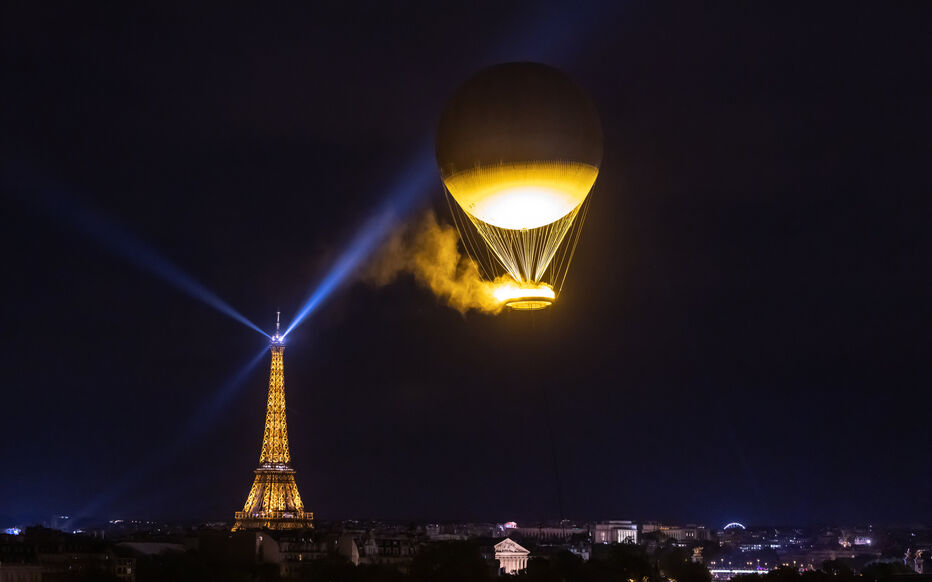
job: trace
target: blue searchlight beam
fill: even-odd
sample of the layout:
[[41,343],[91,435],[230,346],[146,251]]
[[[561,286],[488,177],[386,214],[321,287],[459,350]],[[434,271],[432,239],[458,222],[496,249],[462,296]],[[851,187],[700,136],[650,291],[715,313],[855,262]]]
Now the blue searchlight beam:
[[185,426],[167,445],[153,451],[131,470],[127,472],[112,486],[99,494],[78,512],[74,514],[73,519],[95,515],[99,511],[108,507],[159,469],[176,459],[182,449],[190,447],[192,442],[209,431],[220,417],[222,412],[268,352],[268,346],[264,345],[247,363],[227,379],[213,395],[202,403],[197,412],[190,418]]
[[31,179],[27,188],[25,172],[19,176],[14,189],[23,201],[34,201],[59,221],[74,230],[86,236],[105,249],[122,258],[138,269],[153,275],[186,294],[265,336],[269,335],[221,298],[186,273],[174,263],[115,222],[106,218],[83,205],[75,197],[66,195],[63,187],[48,183],[44,180]]
[[430,145],[426,143],[418,152],[390,189],[388,199],[358,232],[344,251],[310,294],[282,335],[283,339],[310,315],[342,284],[353,274],[361,264],[391,232],[397,221],[410,211],[427,190],[431,181],[439,180]]

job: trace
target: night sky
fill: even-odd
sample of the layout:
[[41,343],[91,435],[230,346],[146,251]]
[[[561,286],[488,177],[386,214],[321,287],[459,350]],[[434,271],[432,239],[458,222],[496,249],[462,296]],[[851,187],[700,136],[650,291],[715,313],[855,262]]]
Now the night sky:
[[99,9],[6,2],[3,19],[3,348],[0,352],[0,526],[47,520],[54,512],[112,518],[228,519],[242,507],[257,465],[267,396],[268,352],[240,384],[226,384],[268,341],[152,273],[156,252],[268,331],[279,308],[287,323],[369,221],[385,214],[412,220],[431,208],[450,221],[431,151],[442,104],[462,81],[490,63],[534,59],[563,69],[590,93],[602,117],[606,152],[579,247],[559,303],[546,313],[461,316],[407,277],[378,289],[350,275],[288,339],[285,366],[291,448],[302,498],[318,519],[366,518],[521,521],[571,518],[790,524],[932,522],[930,321],[928,259],[932,44],[921,2],[835,6],[610,2],[585,6],[472,2],[462,6],[348,3],[339,9],[259,6],[243,10],[125,4]]

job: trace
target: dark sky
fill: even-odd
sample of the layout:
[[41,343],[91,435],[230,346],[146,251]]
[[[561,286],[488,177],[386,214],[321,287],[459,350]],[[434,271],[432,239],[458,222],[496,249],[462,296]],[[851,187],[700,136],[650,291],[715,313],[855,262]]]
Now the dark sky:
[[[0,482],[0,523],[23,523],[59,512],[114,517],[230,519],[245,499],[257,464],[267,387],[268,357],[222,398],[223,384],[263,346],[266,339],[126,261],[117,240],[98,242],[106,220],[146,243],[267,330],[280,307],[287,322],[368,219],[402,193],[394,186],[410,168],[429,177],[408,217],[432,207],[449,220],[435,166],[416,158],[456,85],[487,64],[536,59],[564,69],[591,93],[603,119],[606,153],[587,222],[561,301],[545,314],[459,315],[407,278],[383,289],[348,280],[289,339],[285,360],[291,444],[300,489],[307,507],[323,519],[361,517],[535,521],[564,515],[581,518],[770,523],[932,521],[928,249],[932,44],[921,2],[812,8],[807,5],[607,3],[580,7],[496,2],[463,6],[346,3],[346,8],[208,10],[186,5],[45,6],[6,2],[3,17],[3,323]],[[90,228],[77,209],[100,218]]]

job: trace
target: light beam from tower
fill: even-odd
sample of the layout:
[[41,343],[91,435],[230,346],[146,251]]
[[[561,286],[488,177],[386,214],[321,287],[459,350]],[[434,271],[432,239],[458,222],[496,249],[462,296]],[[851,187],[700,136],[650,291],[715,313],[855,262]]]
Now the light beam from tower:
[[211,290],[188,274],[166,256],[134,234],[116,220],[94,209],[63,185],[33,175],[27,168],[16,166],[10,177],[5,177],[3,188],[7,189],[6,178],[9,179],[9,190],[24,203],[37,206],[65,226],[97,243],[101,248],[126,261],[132,266],[156,277],[176,289],[268,338],[267,333]]
[[283,339],[289,334],[309,316],[338,288],[355,274],[360,266],[389,235],[394,227],[420,202],[424,200],[424,196],[429,190],[431,183],[438,181],[433,168],[432,149],[429,143],[423,143],[389,191],[389,196],[358,232],[319,283],[315,286],[282,335]]

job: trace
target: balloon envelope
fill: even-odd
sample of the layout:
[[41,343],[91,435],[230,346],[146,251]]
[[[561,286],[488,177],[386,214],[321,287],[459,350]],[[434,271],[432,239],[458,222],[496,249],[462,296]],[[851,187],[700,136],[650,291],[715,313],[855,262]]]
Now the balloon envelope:
[[441,117],[437,137],[437,158],[444,182],[457,203],[474,218],[500,228],[525,229],[541,227],[567,215],[584,201],[597,176],[602,156],[602,133],[597,113],[587,95],[566,75],[554,68],[536,63],[506,63],[483,70],[461,86],[450,100]]
[[556,253],[573,224],[597,177],[602,158],[602,132],[598,116],[590,99],[568,76],[554,68],[536,63],[506,63],[485,69],[466,81],[450,99],[441,116],[437,134],[436,155],[444,185],[501,264],[520,287],[507,292],[517,296],[532,288],[547,305],[556,297],[548,286],[549,297],[544,297],[541,284]]

